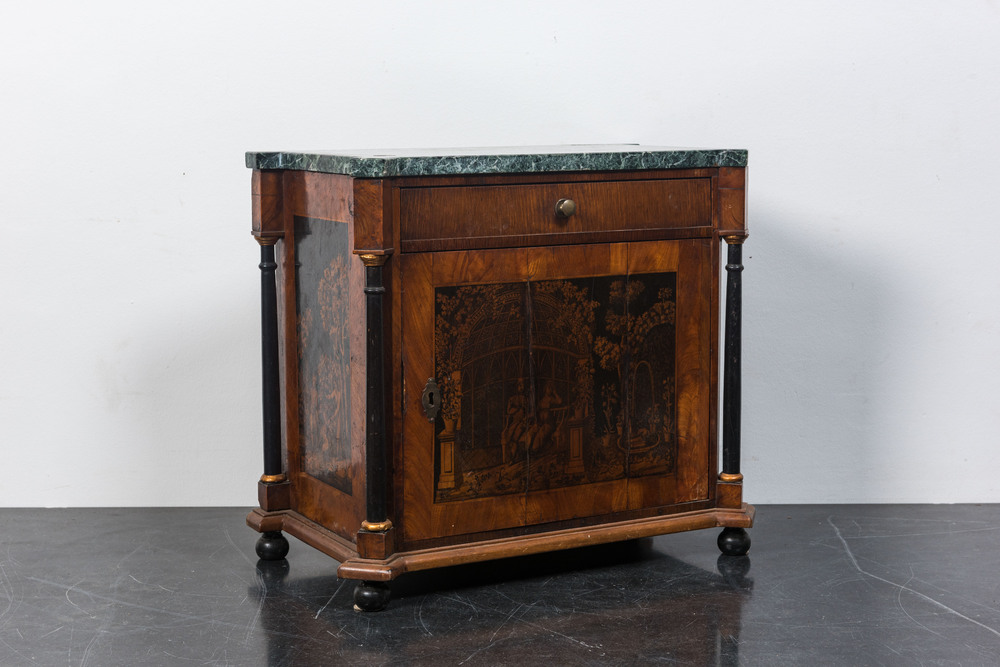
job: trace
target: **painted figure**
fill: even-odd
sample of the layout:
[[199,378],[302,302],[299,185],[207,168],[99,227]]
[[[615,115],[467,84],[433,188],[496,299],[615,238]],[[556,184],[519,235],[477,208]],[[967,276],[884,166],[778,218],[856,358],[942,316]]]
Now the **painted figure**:
[[516,460],[519,450],[524,449],[522,445],[527,427],[527,418],[524,391],[524,380],[518,379],[517,390],[508,400],[506,408],[505,422],[501,437],[502,458],[503,464]]

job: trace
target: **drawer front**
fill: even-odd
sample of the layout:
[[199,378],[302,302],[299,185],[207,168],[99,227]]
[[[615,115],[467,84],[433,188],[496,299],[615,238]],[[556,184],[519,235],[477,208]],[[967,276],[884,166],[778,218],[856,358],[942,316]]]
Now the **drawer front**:
[[[700,227],[710,227],[712,223],[712,182],[710,178],[552,183],[542,184],[422,187],[401,188],[399,196],[400,229],[403,242],[470,239],[489,241],[486,245],[550,243],[553,236]],[[556,204],[563,199],[573,200],[576,211],[567,217],[557,214]],[[421,244],[413,250],[429,249]]]

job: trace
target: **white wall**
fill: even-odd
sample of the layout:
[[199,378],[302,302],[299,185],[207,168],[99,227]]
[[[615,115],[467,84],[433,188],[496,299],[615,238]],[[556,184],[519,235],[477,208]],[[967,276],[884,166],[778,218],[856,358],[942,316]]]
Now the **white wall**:
[[244,150],[629,142],[750,149],[750,238],[746,247],[744,425],[746,498],[758,502],[998,502],[1000,461],[998,281],[993,238],[1000,206],[1000,48],[1000,9],[996,2],[536,2],[127,2],[5,3],[0,24],[0,227],[5,250],[0,266],[0,334],[4,352],[0,383],[0,506],[252,505],[260,469],[258,247],[249,235],[249,172],[243,166]]

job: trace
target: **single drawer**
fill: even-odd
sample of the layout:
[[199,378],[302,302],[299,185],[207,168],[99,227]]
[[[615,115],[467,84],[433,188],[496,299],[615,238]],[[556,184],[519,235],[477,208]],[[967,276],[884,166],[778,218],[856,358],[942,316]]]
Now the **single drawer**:
[[[428,241],[436,239],[500,239],[521,236],[520,242],[531,243],[533,236],[542,236],[711,226],[711,178],[683,178],[675,179],[605,181],[509,185],[413,187],[400,188],[399,209],[402,241]],[[556,211],[560,200],[572,200],[574,211],[567,216]]]

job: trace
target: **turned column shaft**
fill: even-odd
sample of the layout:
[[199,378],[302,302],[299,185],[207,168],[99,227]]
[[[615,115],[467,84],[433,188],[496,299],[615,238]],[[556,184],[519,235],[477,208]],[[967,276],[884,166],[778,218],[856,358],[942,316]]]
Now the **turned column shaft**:
[[268,482],[280,481],[283,476],[283,469],[281,453],[280,393],[279,384],[277,293],[275,274],[276,268],[274,240],[258,239],[261,244],[261,261],[259,265],[261,272],[262,383],[263,434],[264,474],[262,480]]
[[385,290],[383,283],[383,266],[386,256],[362,255],[362,260],[365,264],[366,282],[365,286],[367,331],[366,428],[366,520],[362,527],[367,530],[385,530],[388,524],[387,489],[387,453],[386,449],[383,325],[383,305]]
[[731,237],[726,239],[728,246],[726,306],[725,311],[723,413],[723,437],[722,474],[735,476],[740,474],[741,402],[741,323],[742,299],[741,292],[742,254],[743,237]]

